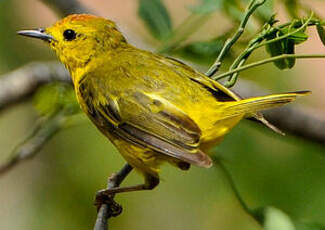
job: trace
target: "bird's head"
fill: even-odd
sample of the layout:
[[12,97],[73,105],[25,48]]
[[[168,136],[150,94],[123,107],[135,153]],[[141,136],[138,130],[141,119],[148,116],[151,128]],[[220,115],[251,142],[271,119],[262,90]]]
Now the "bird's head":
[[100,17],[84,14],[75,14],[66,17],[56,23],[52,26],[44,29],[30,30],[23,30],[18,32],[18,34],[43,40],[47,42],[56,53],[62,63],[68,68],[70,72],[74,72],[76,69],[85,67],[91,60],[103,54],[107,53],[107,58],[109,57],[109,53],[122,46],[127,44],[125,39],[122,34],[118,31],[114,22]]

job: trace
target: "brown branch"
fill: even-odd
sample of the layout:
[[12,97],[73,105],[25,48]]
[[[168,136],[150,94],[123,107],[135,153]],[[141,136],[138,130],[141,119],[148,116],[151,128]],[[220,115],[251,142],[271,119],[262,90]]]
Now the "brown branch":
[[12,157],[8,161],[8,162],[0,166],[0,176],[6,173],[15,166],[19,163],[31,158],[35,156],[39,151],[61,128],[66,119],[66,117],[63,112],[61,112],[46,120],[37,125],[33,131],[21,144],[16,147],[12,153]]
[[[33,63],[25,66],[10,73],[0,77],[0,111],[9,105],[22,101],[22,99],[27,98],[36,91],[39,86],[54,81],[61,81],[72,82],[65,68],[61,65],[56,62],[51,63]],[[91,11],[82,5],[76,0],[39,0],[42,2],[53,9],[54,9],[57,14],[64,16],[74,13],[88,13]]]
[[[304,108],[299,108],[291,106],[286,106],[273,110],[267,111],[264,113],[266,118],[272,123],[279,128],[289,133],[321,144],[325,144],[325,124],[324,111],[318,111],[310,109]],[[321,113],[323,116],[319,116]]]
[[[94,230],[107,230],[108,228],[108,220],[110,217],[114,217],[119,215],[122,211],[122,207],[117,204],[114,200],[113,201],[114,197],[113,195],[110,200],[104,204],[101,205],[98,210],[97,218],[95,223]],[[126,164],[120,171],[110,177],[108,181],[108,184],[107,188],[110,189],[116,187],[118,187],[126,177],[132,170],[132,166],[128,164]]]
[[9,73],[0,76],[0,112],[4,109],[14,104],[22,101],[29,98],[39,87],[45,84],[55,81],[71,82],[71,80],[68,73],[62,65],[56,62],[50,62],[46,63],[32,63],[22,67]]
[[42,2],[51,8],[60,16],[66,16],[70,14],[84,13],[88,13],[92,12],[90,10],[86,8],[77,1],[75,0],[41,0]]

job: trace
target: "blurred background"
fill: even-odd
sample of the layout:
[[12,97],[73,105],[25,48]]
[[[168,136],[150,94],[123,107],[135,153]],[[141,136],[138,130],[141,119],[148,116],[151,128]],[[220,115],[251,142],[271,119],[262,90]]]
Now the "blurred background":
[[[96,216],[96,211],[93,202],[95,192],[105,187],[107,177],[122,167],[125,162],[115,149],[86,118],[80,125],[60,132],[48,143],[34,159],[19,165],[0,178],[0,229],[92,229]],[[325,145],[289,135],[283,137],[249,121],[242,121],[215,150],[222,158],[242,198],[251,209],[269,206],[275,207],[288,215],[291,219],[325,225]],[[186,173],[165,164],[162,169],[162,182],[154,191],[130,193],[118,195],[116,199],[124,208],[123,215],[110,220],[111,229],[162,229],[187,230],[202,229],[261,229],[258,223],[243,210],[223,172],[219,168],[203,169],[194,167]],[[54,12],[38,0],[2,0],[0,4],[0,73],[4,74],[32,61],[44,61],[56,59],[46,45],[37,41],[16,36],[17,30],[51,25],[58,19]],[[313,94],[305,98],[300,99],[291,106],[299,106],[314,109],[320,118],[325,118],[325,99],[324,60],[314,59],[312,60],[298,60],[294,69],[282,71],[270,64],[241,73],[241,78],[252,80],[273,92],[301,90],[311,90]],[[131,43],[141,48],[154,50],[158,43],[150,34],[138,15],[138,1],[132,0],[91,0],[80,1],[98,15],[114,20],[125,34]],[[14,147],[30,132],[39,116],[32,103],[28,101],[11,107],[0,114],[0,162],[4,162],[9,156]],[[188,41],[209,40],[221,35],[228,31],[233,22],[218,11],[210,15],[209,19],[196,30]],[[190,14],[188,7],[197,4],[198,0],[164,0],[175,28]],[[307,31],[311,39],[298,47],[297,53],[324,53],[325,49],[313,27]],[[320,15],[325,16],[325,2],[308,0],[302,2],[310,6]],[[275,12],[282,23],[290,19],[282,5],[275,1]],[[189,62],[192,66],[204,72],[213,60],[208,58],[205,63]],[[133,172],[123,184],[136,184],[142,181],[142,177]],[[252,56],[251,62],[265,56],[265,51],[261,50]],[[256,25],[252,24],[247,30],[256,30]]]

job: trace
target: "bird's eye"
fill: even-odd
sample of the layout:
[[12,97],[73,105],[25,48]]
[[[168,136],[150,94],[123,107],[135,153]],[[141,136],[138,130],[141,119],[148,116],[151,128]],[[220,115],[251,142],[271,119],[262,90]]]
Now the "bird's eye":
[[63,37],[64,35],[65,40],[70,41],[74,40],[76,38],[76,34],[74,30],[70,29],[65,30],[63,33]]

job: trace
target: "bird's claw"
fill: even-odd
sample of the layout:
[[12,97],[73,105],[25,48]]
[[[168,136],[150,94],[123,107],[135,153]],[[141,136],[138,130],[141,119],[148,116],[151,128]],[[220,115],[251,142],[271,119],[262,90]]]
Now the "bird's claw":
[[103,204],[108,206],[108,210],[109,216],[115,217],[121,214],[122,210],[122,206],[116,202],[115,202],[114,198],[114,194],[110,194],[109,195],[108,190],[101,190],[96,193],[95,202],[94,204],[97,208],[97,212],[99,211]]

